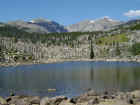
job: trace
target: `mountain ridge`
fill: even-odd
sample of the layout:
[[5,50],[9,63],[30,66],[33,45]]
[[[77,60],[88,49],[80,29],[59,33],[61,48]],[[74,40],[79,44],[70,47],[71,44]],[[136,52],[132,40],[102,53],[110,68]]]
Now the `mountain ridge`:
[[13,21],[6,23],[6,24],[17,27],[17,28],[22,29],[26,29],[24,30],[31,33],[35,32],[40,33],[46,33],[61,32],[67,32],[67,31],[64,26],[59,24],[59,23],[53,21],[49,21],[45,19],[34,19],[30,21],[26,21],[28,22],[21,20]]
[[[139,21],[139,19],[133,20],[132,20],[125,22],[109,18],[110,17],[105,17],[101,18],[93,20],[86,20],[79,22],[78,23],[65,26],[54,21],[42,18],[33,19],[29,21],[25,21],[21,20],[11,21],[4,24],[7,24],[8,25],[17,27],[18,29],[22,29],[27,32],[32,33],[55,33],[72,32],[87,32],[100,31],[104,31],[108,30],[107,31],[115,28],[121,26],[131,23],[129,24],[132,24],[134,20],[134,22],[135,24],[135,21]],[[0,25],[1,26],[3,26],[4,22],[3,24]]]
[[110,17],[103,17],[103,18],[92,20],[88,20],[82,21],[78,23],[67,26],[67,28],[69,31],[70,32],[75,32],[79,31],[83,32],[88,31],[90,32],[95,31],[108,30],[112,28],[114,26],[122,24],[123,22],[109,18]]

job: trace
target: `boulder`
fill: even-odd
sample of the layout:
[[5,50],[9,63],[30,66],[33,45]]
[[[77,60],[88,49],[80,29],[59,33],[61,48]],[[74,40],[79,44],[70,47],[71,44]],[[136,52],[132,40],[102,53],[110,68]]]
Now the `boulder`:
[[111,101],[112,100],[109,101],[101,102],[97,105],[132,105],[126,102],[127,101],[119,100],[113,100]]
[[79,98],[76,97],[74,97],[70,99],[70,102],[74,104],[78,103],[77,102],[77,99]]
[[6,100],[8,102],[9,102],[13,99],[11,97],[7,97]]
[[134,104],[134,100],[133,99],[129,99],[128,102],[130,104]]
[[133,98],[140,98],[140,91],[137,90],[130,93],[131,94]]
[[63,100],[67,100],[67,97],[63,96],[58,96],[56,97],[50,98],[46,97],[42,99],[41,98],[40,105],[57,105],[63,101]]
[[122,93],[123,92],[118,92],[116,96],[114,97],[120,100],[123,100],[127,98],[126,94]]
[[83,102],[85,103],[78,103],[75,105],[88,105],[88,102]]
[[42,100],[41,98],[40,105],[49,105],[50,101],[51,100],[47,97],[44,97]]
[[36,97],[38,96],[30,98],[30,103],[33,104],[40,104],[40,97]]
[[88,105],[90,105],[99,104],[99,100],[100,99],[96,98],[91,100],[88,102]]
[[0,104],[7,104],[7,102],[4,98],[0,97]]
[[40,105],[38,104],[31,104],[34,105]]
[[72,103],[71,104],[70,100],[64,100],[58,105],[76,105]]
[[[12,105],[10,104],[21,105],[30,105],[29,99],[31,99],[29,97],[25,97],[24,95],[24,97],[20,96],[15,96],[11,97],[11,98],[8,102],[8,104]],[[9,98],[10,98],[10,97],[9,96]]]
[[93,90],[91,90],[86,93],[88,97],[89,96],[97,96],[97,93]]
[[77,96],[77,100],[76,103],[80,103],[87,102],[93,99],[96,99],[98,97],[96,96],[89,96],[85,94],[83,95],[82,95],[78,97]]

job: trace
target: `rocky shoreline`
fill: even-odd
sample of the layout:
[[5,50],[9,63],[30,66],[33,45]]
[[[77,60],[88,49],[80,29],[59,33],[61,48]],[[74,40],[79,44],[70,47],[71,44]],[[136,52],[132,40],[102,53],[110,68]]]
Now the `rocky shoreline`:
[[74,97],[70,99],[64,96],[58,96],[50,98],[49,97],[45,97],[41,98],[37,96],[16,96],[12,95],[8,97],[4,98],[0,97],[0,105],[140,105],[140,90],[138,90],[131,92],[126,92],[110,91],[106,91],[103,93],[97,93],[93,90],[90,90],[85,93],[79,96],[75,97]]
[[107,59],[109,58],[106,59],[102,58],[98,58],[96,59],[51,59],[43,61],[39,61],[27,62],[20,62],[6,63],[2,62],[4,63],[0,63],[0,66],[6,67],[11,66],[16,66],[25,65],[40,64],[45,64],[54,63],[69,62],[84,61],[93,61],[98,62],[98,61],[113,62],[135,62],[140,63],[140,59],[136,58],[131,59],[133,58],[130,59],[128,58],[123,59],[125,58],[120,59],[122,58],[115,58]]

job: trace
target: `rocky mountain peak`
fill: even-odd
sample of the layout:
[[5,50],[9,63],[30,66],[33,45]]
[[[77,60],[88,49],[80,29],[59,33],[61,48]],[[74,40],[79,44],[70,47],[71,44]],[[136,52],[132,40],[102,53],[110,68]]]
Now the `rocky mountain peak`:
[[107,16],[106,16],[102,18],[104,19],[102,20],[109,21],[114,21],[114,20]]
[[58,23],[57,22],[42,18],[36,18],[38,19],[34,19],[30,21],[24,21],[22,20],[18,21],[20,20],[16,21],[8,22],[9,25],[16,26],[16,27],[22,29],[26,29],[24,30],[31,33],[34,32],[41,33],[45,33],[60,32],[67,32],[67,31],[63,25],[61,25]]
[[91,31],[89,32],[94,31],[102,31],[100,30],[104,31],[102,30],[107,30],[111,28],[116,25],[120,25],[122,23],[120,21],[109,18],[111,17],[106,16],[105,17],[93,20],[82,21],[78,23],[67,26],[68,31],[73,32],[78,32],[76,31],[80,32],[78,31],[82,32]]
[[44,33],[61,32],[86,32],[90,31],[88,32],[97,31],[102,31],[112,29],[112,27],[122,24],[123,23],[117,20],[111,19],[110,17],[106,16],[104,17],[98,19],[88,20],[86,20],[82,21],[75,24],[69,25],[65,27],[62,25],[54,21],[47,19],[43,18],[39,18],[33,19],[30,21],[26,21],[20,20],[16,21],[8,22],[8,24],[15,26],[21,29],[27,29],[24,31],[33,32]]

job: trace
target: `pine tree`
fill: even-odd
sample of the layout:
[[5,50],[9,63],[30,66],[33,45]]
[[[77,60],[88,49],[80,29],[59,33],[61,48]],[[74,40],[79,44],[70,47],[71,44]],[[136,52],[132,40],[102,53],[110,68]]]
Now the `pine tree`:
[[91,43],[90,48],[90,59],[93,59],[94,57],[94,51],[93,50],[92,39],[91,41],[90,45]]
[[121,54],[119,46],[119,43],[117,41],[116,46],[116,56],[119,56]]

